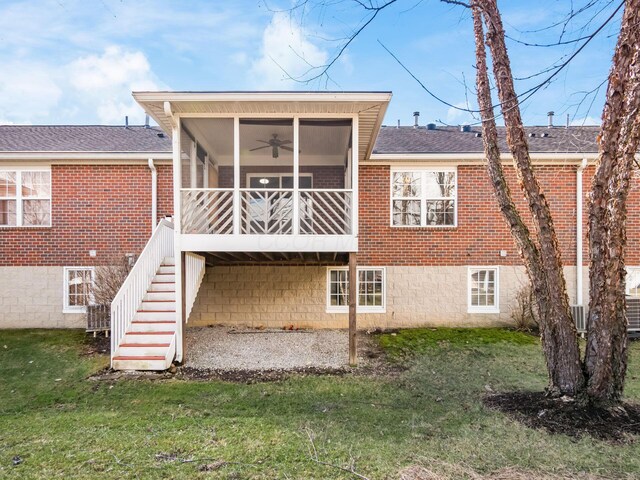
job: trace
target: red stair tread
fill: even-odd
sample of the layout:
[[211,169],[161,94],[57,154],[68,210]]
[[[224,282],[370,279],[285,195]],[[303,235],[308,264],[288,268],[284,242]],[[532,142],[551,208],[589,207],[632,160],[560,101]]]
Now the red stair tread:
[[117,356],[112,359],[116,360],[163,360],[166,358],[163,356]]
[[130,331],[132,332],[127,332],[126,335],[171,335],[175,334],[175,331],[154,331],[146,332]]
[[138,313],[174,313],[177,311],[175,310],[137,310]]
[[177,322],[174,320],[135,320],[131,322],[134,324],[174,324]]

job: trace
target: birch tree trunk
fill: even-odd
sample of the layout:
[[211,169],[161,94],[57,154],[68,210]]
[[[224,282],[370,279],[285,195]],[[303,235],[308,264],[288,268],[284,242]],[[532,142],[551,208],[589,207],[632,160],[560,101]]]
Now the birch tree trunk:
[[627,328],[625,286],[626,273],[624,258],[626,243],[626,225],[627,201],[634,159],[637,152],[640,132],[640,0],[627,0],[619,36],[610,73],[599,141],[599,156],[597,169],[592,182],[589,213],[590,289],[587,348],[585,356],[585,369],[588,379],[587,392],[592,402],[602,404],[614,404],[620,401],[623,390],[627,364]]
[[[517,242],[533,288],[540,317],[541,337],[550,379],[549,393],[576,396],[583,394],[585,381],[582,369],[577,334],[570,309],[558,242],[549,206],[535,175],[532,166],[505,42],[505,35],[496,0],[473,0],[472,5],[476,48],[478,100],[483,122],[483,134],[489,172],[501,210],[511,228],[512,233]],[[519,184],[525,195],[535,232],[535,243],[512,201],[502,170],[488,77],[485,43],[481,15],[486,26],[486,44],[491,52],[493,71],[506,128],[507,140],[513,158]]]

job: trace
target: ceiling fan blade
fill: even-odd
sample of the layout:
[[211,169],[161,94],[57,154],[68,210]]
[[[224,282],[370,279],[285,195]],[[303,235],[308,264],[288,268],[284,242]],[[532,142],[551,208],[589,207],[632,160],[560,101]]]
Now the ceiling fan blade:
[[256,142],[264,143],[270,145],[271,145],[270,141],[260,140],[259,139],[255,141],[258,141]]
[[281,146],[282,145],[290,144],[293,142],[290,140],[284,140],[279,142]]
[[266,145],[264,146],[259,147],[252,149],[248,150],[250,151],[254,151],[263,149],[267,148],[271,148],[271,146],[270,145]]
[[293,151],[293,148],[285,146],[281,146],[278,148],[280,148],[287,151]]

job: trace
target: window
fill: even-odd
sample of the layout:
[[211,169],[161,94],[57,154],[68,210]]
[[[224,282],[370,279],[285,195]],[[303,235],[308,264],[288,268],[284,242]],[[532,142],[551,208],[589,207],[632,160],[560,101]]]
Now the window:
[[636,297],[640,297],[640,267],[627,267],[626,286],[626,295]]
[[469,267],[468,272],[468,309],[469,313],[499,313],[498,275],[498,267]]
[[0,170],[0,226],[51,226],[51,175],[49,170]]
[[69,313],[82,312],[86,312],[86,306],[92,304],[92,291],[94,275],[94,267],[64,267],[64,311]]
[[443,169],[391,170],[391,226],[417,227],[422,226],[438,227],[456,226],[457,222],[456,188],[457,182],[457,173],[455,168],[441,168]]
[[[358,312],[376,312],[381,313],[385,312],[386,307],[385,300],[385,268],[368,268],[364,267],[357,269],[358,277],[358,283],[357,287],[358,297]],[[338,268],[329,268],[327,272],[327,311],[332,312],[347,312],[349,303],[349,279],[348,268],[344,267]]]

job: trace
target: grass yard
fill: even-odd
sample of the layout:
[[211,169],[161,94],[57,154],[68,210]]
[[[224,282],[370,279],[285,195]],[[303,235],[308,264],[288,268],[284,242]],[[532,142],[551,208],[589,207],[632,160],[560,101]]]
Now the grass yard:
[[[488,390],[541,389],[545,386],[544,366],[538,342],[533,337],[497,329],[423,329],[383,335],[379,338],[391,361],[405,364],[409,368],[397,376],[295,376],[283,381],[246,385],[218,381],[148,380],[88,381],[85,377],[109,364],[106,356],[83,356],[85,333],[74,331],[1,331],[0,342],[0,478],[143,478],[280,479],[353,479],[354,474],[312,461],[310,454],[314,445],[320,461],[345,467],[354,461],[356,471],[370,479],[400,478],[400,470],[410,465],[422,465],[448,478],[464,478],[464,472],[486,475],[518,472],[531,478],[542,476],[636,478],[640,473],[640,441],[617,446],[590,438],[576,439],[526,428],[503,415],[485,408],[481,400]],[[640,402],[640,342],[632,343],[626,395],[629,401]],[[13,457],[19,456],[22,462],[14,466]]]

